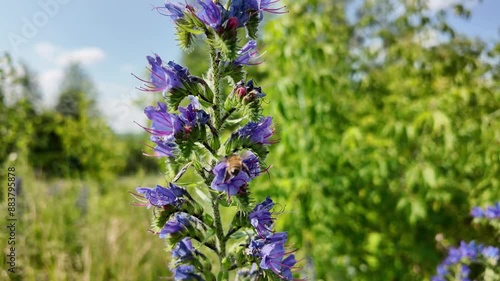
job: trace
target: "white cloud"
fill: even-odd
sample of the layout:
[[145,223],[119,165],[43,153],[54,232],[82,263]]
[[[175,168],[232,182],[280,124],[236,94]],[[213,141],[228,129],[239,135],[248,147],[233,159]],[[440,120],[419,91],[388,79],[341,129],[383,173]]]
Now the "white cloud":
[[106,56],[105,51],[98,47],[85,47],[69,50],[49,42],[41,42],[34,45],[34,52],[47,63],[47,67],[39,73],[38,82],[41,87],[44,94],[44,105],[49,106],[55,105],[57,98],[57,90],[64,76],[64,68],[70,63],[80,63],[87,66],[96,64],[104,60]]
[[77,49],[72,51],[66,52],[58,56],[56,62],[60,65],[66,65],[70,63],[79,63],[85,65],[92,65],[101,62],[105,57],[105,52],[101,49],[97,47],[84,47],[86,48]]
[[57,52],[60,51],[60,48],[48,42],[43,42],[39,43],[34,46],[35,52],[38,56],[44,59],[49,61],[53,61]]
[[61,47],[56,45],[49,42],[43,42],[35,44],[34,48],[37,55],[50,63],[55,64],[59,66],[65,66],[70,63],[79,63],[85,65],[91,65],[96,64],[104,60],[106,56],[104,50],[98,47],[84,47],[71,50],[67,50]]
[[435,11],[448,8],[455,4],[463,4],[466,8],[471,8],[479,3],[479,0],[428,0],[428,8],[431,10]]

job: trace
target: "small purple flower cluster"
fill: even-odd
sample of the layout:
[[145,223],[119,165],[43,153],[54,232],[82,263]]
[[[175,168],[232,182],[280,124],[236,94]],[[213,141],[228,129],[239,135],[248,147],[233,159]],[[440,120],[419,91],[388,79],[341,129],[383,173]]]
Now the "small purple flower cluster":
[[244,139],[249,139],[251,142],[259,144],[272,144],[275,142],[269,139],[274,135],[274,130],[272,127],[272,117],[264,117],[258,122],[249,122],[242,128],[237,131],[239,138]]
[[225,26],[232,26],[243,27],[247,25],[251,17],[257,15],[259,16],[259,21],[263,20],[263,11],[277,14],[284,13],[283,7],[276,8],[272,6],[279,1],[261,0],[232,0],[230,4],[229,10],[227,10],[219,3],[215,3],[211,0],[197,0],[195,5],[183,4],[176,2],[168,2],[162,7],[156,8],[163,14],[172,18],[172,20],[177,21],[184,18],[188,14],[194,15],[205,24],[218,31]]
[[265,201],[256,205],[254,209],[249,213],[249,221],[258,234],[250,242],[248,249],[249,254],[260,259],[259,268],[266,270],[270,270],[283,279],[288,280],[293,280],[292,274],[292,270],[297,262],[295,256],[292,252],[286,252],[285,245],[288,236],[286,232],[273,233],[271,229],[274,223],[270,210],[274,207],[274,203],[268,196]]
[[471,216],[475,218],[497,219],[500,219],[500,202],[496,202],[493,206],[487,206],[484,208],[478,207],[474,207],[471,212]]
[[479,260],[484,260],[492,264],[496,264],[499,259],[499,249],[492,246],[485,246],[481,244],[477,244],[472,240],[469,244],[461,240],[460,246],[456,248],[455,247],[449,248],[448,255],[445,259],[437,268],[437,274],[431,278],[431,281],[447,281],[446,276],[451,273],[450,270],[457,267],[460,278],[456,280],[466,281],[470,281],[469,277],[470,271],[469,264],[481,261]]
[[161,102],[158,102],[158,107],[148,106],[144,109],[144,112],[148,118],[148,119],[152,121],[151,128],[145,128],[145,130],[151,134],[150,138],[156,145],[153,149],[155,153],[149,156],[155,156],[162,157],[164,156],[173,157],[176,149],[176,141],[183,141],[189,139],[197,140],[198,132],[200,128],[208,123],[210,116],[202,109],[197,97],[189,96],[191,103],[186,107],[178,107],[179,114],[168,113],[167,105]]
[[237,96],[239,100],[240,100],[244,103],[249,103],[264,97],[266,95],[261,91],[261,87],[255,87],[253,83],[253,80],[249,80],[246,84],[242,81],[238,82],[234,88],[234,92]]

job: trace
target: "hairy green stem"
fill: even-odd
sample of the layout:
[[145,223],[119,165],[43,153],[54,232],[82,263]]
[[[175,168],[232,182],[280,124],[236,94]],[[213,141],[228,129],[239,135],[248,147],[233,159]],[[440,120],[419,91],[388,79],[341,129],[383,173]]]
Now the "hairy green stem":
[[233,107],[233,109],[232,107],[229,111],[228,110],[222,118],[220,124],[220,126],[216,128],[218,129],[216,130],[220,130],[220,129],[222,125],[227,119],[227,118],[237,109]]
[[216,233],[219,243],[220,250],[218,254],[219,254],[219,258],[222,263],[222,259],[226,256],[226,251],[225,247],[226,241],[223,231],[220,212],[219,207],[219,200],[218,195],[214,194],[216,193],[211,193],[212,197],[212,206],[214,214],[214,218],[216,230]]
[[[211,71],[211,79],[213,84],[214,96],[213,107],[214,111],[215,127],[217,128],[221,126],[222,94],[220,88],[220,71],[219,67],[220,59],[216,49],[214,47],[210,47]],[[218,255],[222,267],[222,262],[226,254],[226,241],[222,225],[222,222],[219,207],[219,198],[217,194],[211,192],[212,202],[212,207],[214,215],[214,219],[216,234],[217,238],[219,242],[219,250]],[[208,180],[207,185],[212,184]],[[212,137],[218,137],[216,134]]]
[[211,46],[210,51],[212,81],[214,88],[214,97],[213,106],[215,118],[215,127],[221,127],[221,118],[222,98],[220,88],[220,71],[219,67],[220,59],[216,49]]

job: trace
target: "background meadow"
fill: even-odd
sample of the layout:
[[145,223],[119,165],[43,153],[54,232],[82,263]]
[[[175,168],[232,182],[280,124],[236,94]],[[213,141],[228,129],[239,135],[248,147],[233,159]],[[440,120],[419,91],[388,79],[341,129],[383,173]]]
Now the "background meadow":
[[[450,17],[457,17],[466,22],[475,16],[468,5],[455,4],[443,10],[430,10],[424,1],[347,1],[302,0],[285,2],[288,13],[270,19],[265,24],[259,46],[265,54],[263,63],[247,70],[266,94],[264,114],[273,115],[281,141],[272,148],[266,163],[272,164],[270,182],[267,177],[255,178],[252,192],[262,199],[269,195],[283,208],[276,229],[287,231],[301,261],[302,271],[311,280],[429,280],[447,249],[463,240],[477,240],[497,245],[488,228],[472,225],[471,207],[495,203],[500,197],[500,40],[467,36],[451,26]],[[7,54],[0,61],[0,158],[2,183],[6,183],[7,167],[14,166],[22,187],[17,198],[18,226],[16,240],[18,274],[9,274],[3,266],[0,280],[161,280],[168,276],[168,256],[160,239],[148,232],[150,211],[132,205],[134,200],[130,193],[137,186],[151,186],[165,182],[163,162],[141,155],[148,137],[145,133],[117,133],[110,125],[98,103],[101,94],[82,65],[68,64],[53,107],[39,107],[43,96],[28,63],[18,61]],[[198,47],[181,60],[197,76],[208,60]],[[152,101],[151,93],[144,93],[132,106],[140,109]],[[7,231],[1,231],[2,250],[6,251]],[[0,199],[4,207],[6,194],[3,187]],[[490,23],[497,31],[500,24]],[[130,56],[147,55],[138,52]]]

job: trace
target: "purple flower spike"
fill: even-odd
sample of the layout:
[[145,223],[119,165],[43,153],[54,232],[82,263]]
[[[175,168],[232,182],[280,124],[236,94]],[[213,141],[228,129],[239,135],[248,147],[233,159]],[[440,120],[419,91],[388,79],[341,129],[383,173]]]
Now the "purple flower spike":
[[271,228],[273,224],[273,219],[270,210],[274,207],[274,202],[268,196],[265,201],[261,203],[256,205],[254,209],[249,213],[249,219],[251,224],[257,231],[261,237],[268,236],[271,232]]
[[202,7],[201,8],[197,13],[198,18],[202,21],[207,25],[215,29],[220,27],[221,25],[221,12],[219,9],[218,5],[216,4],[211,0],[197,0],[198,4]]
[[196,273],[195,268],[193,265],[180,265],[172,269],[172,271],[174,276],[174,280],[178,281],[183,280],[199,280],[199,281],[203,280],[200,275]]
[[191,238],[187,237],[186,237],[176,244],[172,251],[172,257],[182,261],[188,260],[193,258],[194,256],[193,254],[194,250],[191,242]]
[[255,61],[260,58],[256,49],[257,47],[257,42],[254,40],[250,40],[248,43],[243,46],[241,50],[239,50],[237,54],[238,56],[234,62],[234,64],[239,65],[255,65],[260,63]]
[[172,234],[180,232],[186,229],[190,226],[190,222],[189,215],[186,213],[181,212],[179,213],[175,213],[173,218],[170,218],[168,222],[165,225],[160,231],[158,234],[159,234],[159,238],[166,238],[168,234]]
[[237,132],[241,138],[249,138],[253,142],[261,144],[270,144],[274,143],[270,139],[275,131],[272,127],[272,117],[264,117],[258,122],[249,122],[242,128]]

